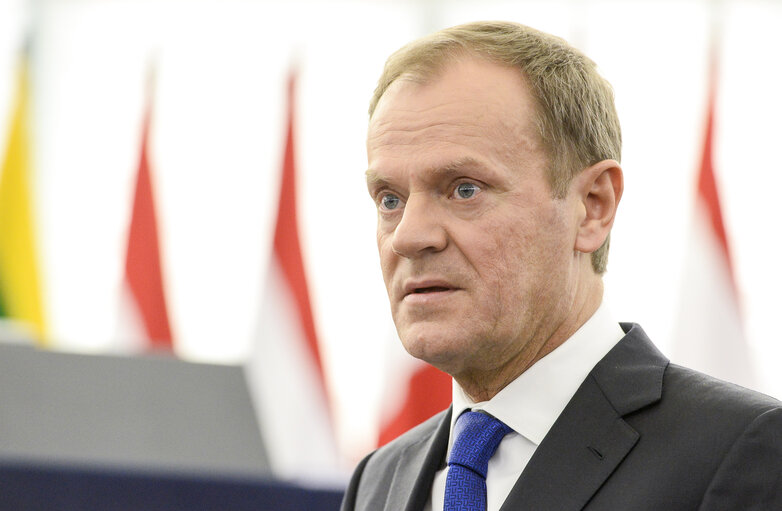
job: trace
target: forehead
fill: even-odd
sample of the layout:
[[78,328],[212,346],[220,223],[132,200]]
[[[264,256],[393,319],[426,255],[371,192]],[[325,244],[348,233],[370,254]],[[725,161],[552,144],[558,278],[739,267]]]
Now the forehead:
[[470,157],[476,155],[517,158],[525,153],[540,151],[539,137],[536,126],[536,105],[525,79],[519,70],[474,57],[463,57],[447,64],[436,76],[427,81],[420,82],[404,75],[391,84],[381,98],[370,121],[367,142],[368,155],[371,169],[373,160],[414,156],[419,157],[457,152],[466,153],[449,155],[455,158]]

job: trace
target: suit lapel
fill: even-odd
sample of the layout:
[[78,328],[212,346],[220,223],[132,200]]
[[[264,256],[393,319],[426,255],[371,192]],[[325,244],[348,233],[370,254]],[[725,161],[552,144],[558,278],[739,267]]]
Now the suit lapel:
[[435,474],[443,465],[447,448],[452,410],[450,408],[441,418],[433,435],[429,435],[418,442],[412,444],[403,451],[397,464],[389,490],[388,500],[385,507],[385,511],[422,511],[429,498]]
[[628,334],[595,367],[576,393],[539,446],[502,507],[502,511],[518,509],[555,509],[559,511],[581,510],[636,444],[640,435],[623,420],[622,416],[659,401],[662,389],[662,376],[668,361],[656,349],[637,325],[623,325]]
[[588,378],[577,393],[578,398],[571,401],[538,448],[503,505],[502,511],[517,509],[555,509],[559,511],[580,510],[614,470],[638,440],[638,434],[619,417],[602,394],[593,379]]

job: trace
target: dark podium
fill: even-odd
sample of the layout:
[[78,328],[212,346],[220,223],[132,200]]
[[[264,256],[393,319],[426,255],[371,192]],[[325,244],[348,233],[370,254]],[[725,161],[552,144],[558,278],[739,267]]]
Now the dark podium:
[[26,346],[0,345],[0,510],[122,511],[126,510],[195,511],[202,510],[337,510],[342,491],[305,488],[276,481],[270,475],[261,437],[241,367],[190,363],[164,356],[127,357],[67,354],[38,350]]

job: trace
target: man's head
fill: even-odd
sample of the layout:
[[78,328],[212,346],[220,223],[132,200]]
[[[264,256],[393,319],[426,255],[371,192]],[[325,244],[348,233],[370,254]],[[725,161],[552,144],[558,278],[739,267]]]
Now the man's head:
[[[407,66],[380,87],[372,106],[367,144],[369,167],[367,173],[368,189],[378,208],[378,243],[383,273],[399,335],[408,352],[452,374],[474,398],[487,398],[565,340],[595,311],[602,297],[602,282],[590,256],[606,242],[622,190],[622,172],[617,162],[606,157],[580,167],[560,182],[550,176],[561,154],[552,152],[547,121],[541,121],[541,100],[528,74],[475,50],[461,48],[427,60],[429,72]],[[516,25],[490,25],[502,31]],[[566,159],[582,158],[576,151]]]
[[[554,194],[559,197],[563,196],[571,179],[584,168],[602,160],[621,161],[621,133],[610,84],[600,76],[593,61],[559,38],[516,23],[504,22],[477,22],[445,29],[412,42],[389,57],[370,103],[369,113],[372,117],[379,101],[391,83],[402,77],[422,83],[432,80],[453,60],[468,54],[516,69],[524,76],[535,101],[535,126],[548,158],[547,175]],[[604,244],[592,254],[592,264],[598,274],[606,271],[609,237]]]

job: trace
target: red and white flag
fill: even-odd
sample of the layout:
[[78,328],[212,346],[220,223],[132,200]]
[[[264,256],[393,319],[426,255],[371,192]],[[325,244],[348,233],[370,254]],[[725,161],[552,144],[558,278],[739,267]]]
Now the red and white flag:
[[121,307],[117,338],[124,348],[139,350],[171,351],[173,347],[173,337],[168,314],[163,282],[163,273],[150,162],[149,142],[152,111],[151,87],[150,85],[143,119],[140,154],[135,183],[135,188],[128,237],[123,287],[121,291]]
[[390,347],[385,357],[386,363],[386,376],[384,384],[383,413],[378,441],[380,447],[449,406],[452,398],[452,380],[449,375],[420,360],[414,358],[404,351],[397,336],[393,334],[391,341],[395,345]]
[[677,324],[673,333],[674,343],[672,355],[674,361],[731,382],[750,387],[755,384],[750,356],[743,327],[738,294],[729,245],[720,202],[713,158],[714,143],[716,90],[716,57],[712,56],[706,117],[706,128],[701,163],[698,176],[695,204],[683,275],[683,286]]
[[327,483],[343,483],[345,475],[341,470],[332,421],[324,368],[312,312],[299,237],[296,201],[296,176],[294,134],[294,120],[295,76],[291,75],[288,85],[287,126],[280,193],[271,260],[261,301],[261,310],[253,354],[248,362],[247,373],[270,463],[275,476],[283,479]]

